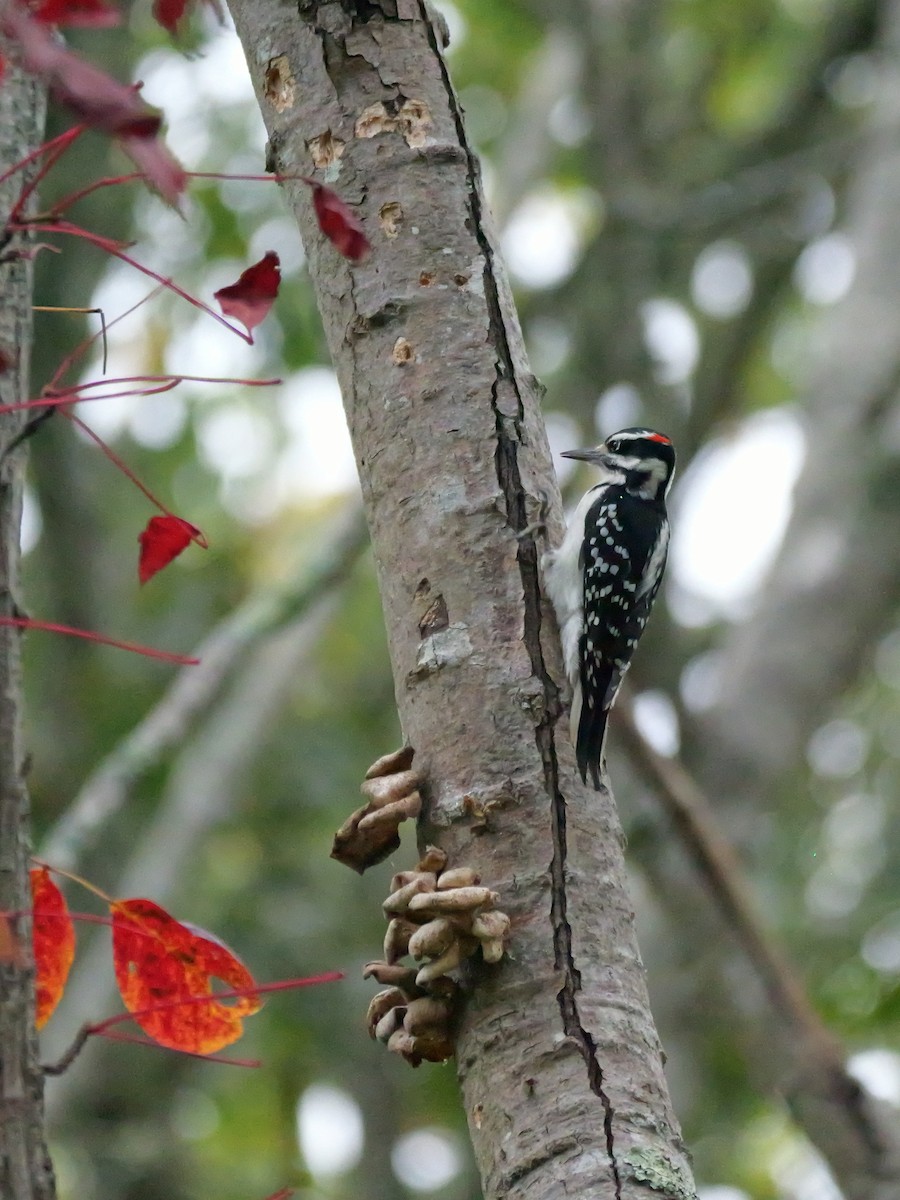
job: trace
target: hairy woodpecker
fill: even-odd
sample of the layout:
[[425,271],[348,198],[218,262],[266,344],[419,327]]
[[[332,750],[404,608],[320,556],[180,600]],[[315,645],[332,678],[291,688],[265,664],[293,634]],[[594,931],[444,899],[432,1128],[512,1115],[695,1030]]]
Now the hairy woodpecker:
[[557,614],[567,675],[573,692],[570,722],[580,774],[585,782],[589,770],[594,787],[599,789],[608,714],[649,616],[664,573],[669,540],[669,526],[665,501],[675,470],[675,449],[667,436],[646,428],[629,428],[612,435],[594,449],[566,451],[564,457],[588,462],[600,469],[601,479],[581,498],[560,548],[543,555],[542,563],[547,590]]

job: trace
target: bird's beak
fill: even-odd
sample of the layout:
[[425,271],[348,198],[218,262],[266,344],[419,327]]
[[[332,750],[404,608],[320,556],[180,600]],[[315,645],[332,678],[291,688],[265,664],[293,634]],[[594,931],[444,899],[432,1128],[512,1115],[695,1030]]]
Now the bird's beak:
[[605,456],[603,447],[588,449],[579,449],[561,452],[561,456],[570,459],[587,462],[596,465],[603,465]]

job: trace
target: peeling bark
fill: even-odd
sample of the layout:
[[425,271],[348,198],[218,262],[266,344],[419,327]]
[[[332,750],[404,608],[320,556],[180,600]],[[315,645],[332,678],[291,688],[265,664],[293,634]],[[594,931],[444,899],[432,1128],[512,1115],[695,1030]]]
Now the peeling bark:
[[274,0],[232,0],[231,7],[269,134],[269,166],[283,174],[318,174],[356,208],[374,248],[367,262],[351,267],[317,231],[307,188],[296,180],[284,183],[305,243],[328,340],[343,391],[373,541],[402,725],[430,779],[423,834],[480,872],[514,920],[509,956],[496,966],[475,969],[457,1053],[463,1097],[486,1197],[692,1197],[695,1189],[668,1097],[625,885],[621,833],[610,794],[588,793],[577,779],[559,697],[563,676],[556,628],[539,588],[539,545],[528,528],[549,496],[551,534],[561,533],[559,499],[539,410],[540,388],[528,370],[516,317],[483,200],[478,164],[466,141],[463,118],[442,57],[442,32],[419,1],[300,3],[300,11]]
[[[5,1200],[55,1200],[55,1184],[44,1138],[43,1117],[43,1078],[38,1061],[33,1008],[33,969],[30,952],[30,920],[20,919],[15,926],[23,949],[23,962],[0,964],[0,1195]],[[22,699],[19,630],[0,627],[0,911],[18,911],[30,908],[29,865],[30,843],[28,794],[25,784],[25,759],[21,723]],[[0,402],[5,404],[27,398],[31,339],[32,263],[14,255],[18,242],[0,239],[0,356]],[[0,174],[40,144],[44,113],[44,96],[38,85],[7,62],[0,97]],[[0,607],[6,616],[17,613],[20,528],[25,449],[19,448],[0,461]],[[26,176],[18,173],[0,187],[0,212],[5,220],[21,192]],[[0,452],[23,427],[25,413],[0,414]]]

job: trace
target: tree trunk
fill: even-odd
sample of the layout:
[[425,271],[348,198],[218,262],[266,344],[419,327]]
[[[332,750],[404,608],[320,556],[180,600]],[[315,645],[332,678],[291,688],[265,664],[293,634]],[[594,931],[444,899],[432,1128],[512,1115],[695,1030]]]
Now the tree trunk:
[[514,919],[508,958],[474,977],[457,1050],[464,1102],[486,1197],[691,1197],[695,1192],[665,1083],[625,886],[620,828],[609,793],[588,793],[577,780],[560,705],[561,662],[555,625],[540,593],[537,541],[526,528],[539,514],[541,493],[551,498],[549,528],[560,534],[559,500],[539,409],[540,391],[525,362],[520,333],[484,205],[479,173],[442,55],[442,32],[417,0],[362,4],[301,2],[299,11],[276,0],[232,0],[231,7],[270,136],[270,162],[281,174],[314,174],[356,206],[374,248],[364,265],[350,265],[318,234],[306,185],[291,180],[284,187],[300,226],[353,437],[378,571],[402,725],[430,779],[424,831],[459,863],[474,865]]
[[[38,1060],[33,1008],[33,970],[30,951],[30,920],[22,917],[14,923],[22,946],[22,960],[0,964],[0,1195],[5,1200],[53,1200],[56,1186],[43,1135],[43,1079]],[[29,815],[21,721],[22,703],[19,630],[0,626],[0,911],[21,911],[30,908],[29,865],[30,844]],[[27,398],[32,324],[31,303],[32,263],[15,254],[20,241],[4,239],[0,265],[0,402],[5,404]],[[40,144],[45,105],[42,89],[8,62],[0,93],[0,175]],[[5,615],[15,614],[18,595],[19,542],[25,450],[21,447],[0,462],[0,607]],[[5,222],[29,175],[18,172],[0,186],[0,211]],[[20,430],[26,417],[20,412],[0,416],[0,452]]]

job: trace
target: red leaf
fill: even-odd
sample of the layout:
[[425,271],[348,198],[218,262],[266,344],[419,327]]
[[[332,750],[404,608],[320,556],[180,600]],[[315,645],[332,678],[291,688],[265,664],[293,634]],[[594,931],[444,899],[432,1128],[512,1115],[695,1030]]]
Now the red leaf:
[[313,188],[313,204],[319,226],[324,235],[332,242],[343,256],[355,261],[361,261],[368,253],[371,247],[359,219],[338,194],[331,189],[309,178],[303,180]]
[[[163,145],[157,141],[162,117],[143,103],[135,87],[123,84],[66,49],[56,39],[49,29],[18,7],[8,5],[1,9],[0,30],[16,44],[23,67],[44,81],[55,98],[75,113],[81,121],[101,131],[121,138],[124,147],[150,181],[170,203],[174,203],[184,184],[184,173]],[[63,6],[67,0],[46,0],[54,5]]]
[[103,0],[42,0],[34,10],[34,15],[37,20],[46,23],[73,27],[77,26],[98,28],[116,26],[120,21],[120,14],[114,9],[107,6]]
[[[157,22],[173,36],[177,34],[179,25],[192,1],[193,0],[155,0],[153,7],[153,15]],[[223,15],[221,7],[217,0],[204,0],[221,20]]]
[[249,334],[267,315],[278,293],[281,280],[279,258],[275,252],[269,251],[256,263],[246,269],[235,283],[222,288],[214,293],[224,314],[234,318],[244,324]]
[[175,559],[193,541],[202,537],[200,530],[180,517],[170,515],[152,517],[138,539],[141,547],[139,561],[139,579],[142,584]]
[[187,8],[190,0],[155,0],[153,7],[153,15],[157,22],[173,36],[176,34],[178,24],[182,19]]
[[38,1029],[42,1028],[54,1011],[63,993],[75,952],[75,937],[73,924],[64,898],[45,867],[31,869],[30,875],[34,913],[33,924],[33,942],[36,973],[36,1024]]
[[24,68],[47,83],[56,98],[73,110],[84,122],[107,133],[147,135],[151,129],[157,131],[162,120],[141,101],[135,89],[119,82],[64,48],[48,29],[19,8],[7,6],[3,13],[2,30],[17,44]]
[[184,190],[187,176],[184,170],[162,141],[152,134],[144,135],[136,134],[121,137],[120,142],[122,148],[140,169],[148,183],[152,184],[163,198],[175,207],[179,196]]
[[[254,980],[242,962],[214,936],[179,921],[149,899],[131,899],[112,902],[114,972],[123,1001],[142,1029],[161,1045],[197,1054],[212,1054],[237,1039],[242,1034],[242,1019],[260,1009],[260,998],[254,994]],[[222,980],[234,989],[248,992],[227,1005],[218,1001],[212,991],[212,979]],[[209,1001],[196,1001],[209,995]]]

